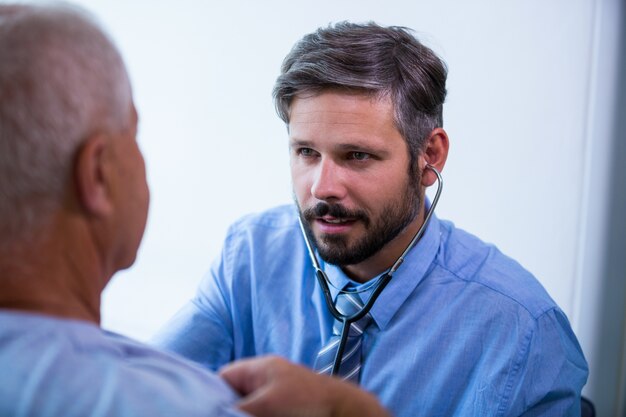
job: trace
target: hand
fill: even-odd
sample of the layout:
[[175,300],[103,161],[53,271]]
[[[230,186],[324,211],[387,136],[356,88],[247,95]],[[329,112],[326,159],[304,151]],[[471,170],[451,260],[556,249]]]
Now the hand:
[[220,375],[237,391],[243,396],[239,404],[239,409],[258,417],[374,417],[388,417],[389,415],[374,396],[350,383],[326,376],[316,374],[305,368],[277,357],[263,357],[251,359],[242,360],[226,366],[220,371]]

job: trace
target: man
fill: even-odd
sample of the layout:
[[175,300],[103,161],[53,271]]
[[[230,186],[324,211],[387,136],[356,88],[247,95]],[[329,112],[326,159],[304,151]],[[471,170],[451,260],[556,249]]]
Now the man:
[[244,396],[242,400],[220,377],[176,357],[100,329],[100,294],[114,273],[133,264],[145,227],[149,197],[143,158],[136,142],[137,118],[128,77],[119,53],[101,29],[84,13],[65,6],[0,6],[0,370],[0,416],[242,416],[252,414],[262,416],[299,415],[386,415],[374,397],[354,387],[274,358],[238,363],[222,370],[223,377]]
[[[442,107],[446,93],[446,67],[438,57],[403,28],[344,22],[317,30],[301,39],[287,56],[274,90],[275,105],[288,130],[295,205],[276,208],[238,221],[229,229],[222,253],[201,284],[196,297],[180,311],[156,338],[155,343],[214,369],[234,359],[272,352],[326,373],[332,369],[342,327],[327,308],[299,226],[299,218],[330,283],[330,296],[342,313],[350,315],[367,302],[382,275],[395,264],[423,224],[430,204],[425,197],[425,188],[434,184],[446,161],[450,140],[442,126]],[[408,253],[368,314],[348,329],[342,363],[337,373],[376,394],[395,416],[575,416],[580,414],[580,393],[588,374],[586,362],[565,315],[531,274],[493,247],[433,216],[420,240]]]

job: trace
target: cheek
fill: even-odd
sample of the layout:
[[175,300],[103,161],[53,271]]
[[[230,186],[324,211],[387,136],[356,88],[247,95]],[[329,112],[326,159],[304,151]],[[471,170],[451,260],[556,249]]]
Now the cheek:
[[147,217],[147,212],[149,208],[150,204],[151,197],[149,185],[148,185],[146,181],[145,185],[144,190],[145,188],[145,205],[146,215]]
[[134,203],[135,219],[137,223],[145,224],[150,200],[150,193],[147,181],[145,162],[142,154],[137,146],[134,146],[129,152],[128,166],[126,168],[130,195],[126,197]]
[[141,201],[141,205],[143,210],[144,226],[147,219],[147,216],[150,203],[150,191],[149,186],[147,180],[147,176],[145,167],[145,163],[142,155],[140,153],[140,158],[141,162],[139,176],[139,185],[138,187],[141,191],[140,195]]
[[145,227],[147,220],[150,203],[150,191],[148,186],[146,182],[144,181],[141,188],[142,189],[140,205],[140,213],[144,229]]
[[139,153],[140,167],[139,169],[140,171],[141,176],[140,176],[143,189],[144,189],[147,202],[149,203],[150,197],[150,192],[147,177],[147,173],[146,169],[145,160],[142,155],[143,154]]
[[294,193],[298,199],[298,201],[301,201],[307,197],[310,193],[311,188],[306,171],[292,163],[290,167],[291,171],[291,178],[293,190]]

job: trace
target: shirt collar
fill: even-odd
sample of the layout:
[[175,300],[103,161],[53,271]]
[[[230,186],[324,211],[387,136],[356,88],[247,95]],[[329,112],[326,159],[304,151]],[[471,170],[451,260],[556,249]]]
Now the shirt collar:
[[[427,274],[440,246],[440,223],[437,217],[433,214],[422,237],[406,256],[403,263],[394,274],[388,285],[381,293],[371,309],[370,314],[380,329],[384,329],[408,297]],[[350,284],[355,285],[354,281],[350,280],[338,266],[329,264],[322,261],[321,267],[327,275],[330,282],[330,292],[334,301],[340,290]],[[358,293],[363,303],[367,302],[370,291]],[[372,284],[373,279],[364,284],[358,284],[356,289],[358,290]]]

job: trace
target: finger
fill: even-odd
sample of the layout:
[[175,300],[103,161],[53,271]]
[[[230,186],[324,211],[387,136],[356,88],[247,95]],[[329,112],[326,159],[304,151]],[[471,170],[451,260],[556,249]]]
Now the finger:
[[222,368],[219,372],[220,376],[229,384],[243,396],[237,404],[239,409],[249,414],[259,417],[277,417],[275,401],[281,398],[276,399],[276,394],[273,389],[270,379],[271,370],[276,368],[277,365],[276,360],[270,357],[258,358],[241,360],[232,363]]
[[241,360],[227,365],[220,370],[219,374],[230,386],[241,394],[246,395],[255,389],[257,385],[258,371],[254,361],[250,360]]
[[271,406],[275,401],[272,399],[273,395],[267,389],[263,388],[241,399],[237,406],[240,410],[257,417],[278,417],[276,405]]
[[219,372],[220,376],[235,389],[245,396],[255,390],[269,383],[272,379],[276,378],[287,365],[287,361],[276,356],[264,356],[239,360],[223,367]]

